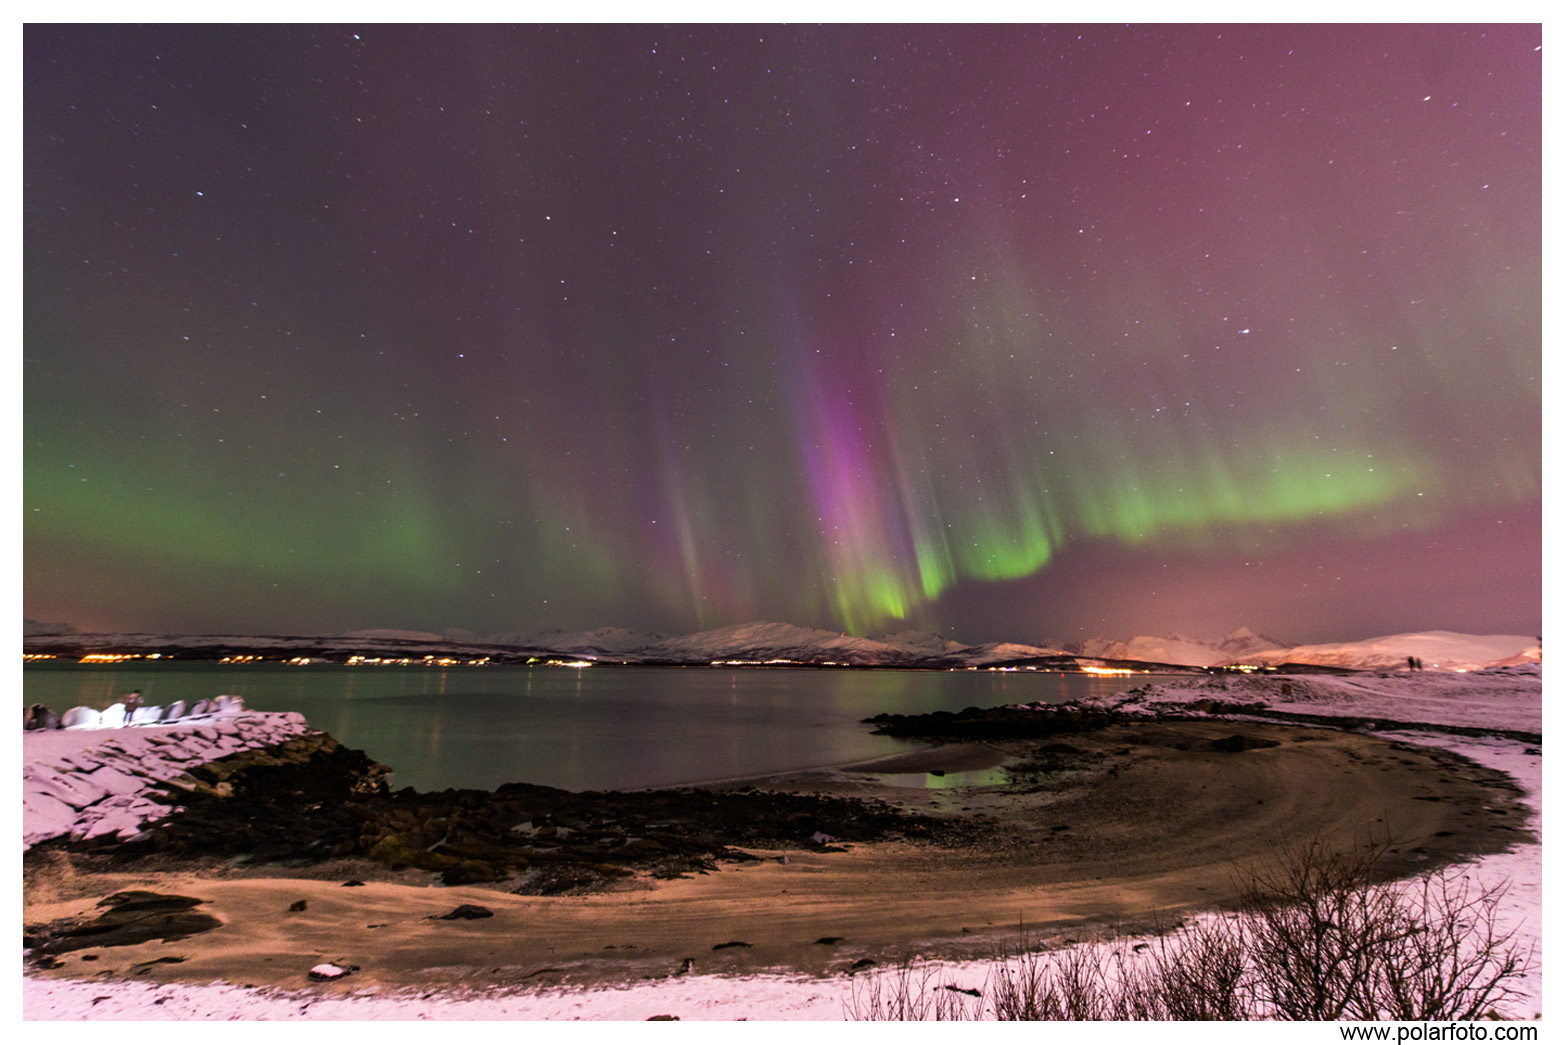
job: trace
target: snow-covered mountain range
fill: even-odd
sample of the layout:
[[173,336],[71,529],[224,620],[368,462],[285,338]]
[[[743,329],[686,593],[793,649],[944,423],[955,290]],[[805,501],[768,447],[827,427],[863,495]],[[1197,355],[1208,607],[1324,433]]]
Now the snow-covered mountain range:
[[1260,652],[1289,648],[1292,644],[1260,635],[1248,628],[1242,627],[1215,641],[1206,641],[1172,633],[1161,637],[1138,636],[1127,641],[1092,639],[1066,645],[1064,649],[1076,655],[1115,660],[1127,660],[1207,667],[1243,662]]
[[1542,661],[1540,643],[1534,636],[1470,635],[1435,631],[1386,636],[1354,642],[1298,646],[1240,628],[1212,642],[1176,634],[1123,640],[1092,639],[1071,643],[959,643],[934,634],[907,631],[873,639],[776,622],[753,622],[667,638],[620,628],[479,636],[464,632],[434,633],[376,629],[326,636],[197,636],[80,634],[68,626],[24,620],[24,652],[70,656],[97,653],[159,654],[192,659],[211,659],[246,654],[343,660],[352,656],[408,659],[451,658],[507,663],[552,659],[624,664],[701,665],[721,664],[933,668],[1026,667],[1056,670],[1110,666],[1193,670],[1240,665],[1296,666],[1321,670],[1392,670],[1406,667],[1413,656],[1428,670],[1469,670]]

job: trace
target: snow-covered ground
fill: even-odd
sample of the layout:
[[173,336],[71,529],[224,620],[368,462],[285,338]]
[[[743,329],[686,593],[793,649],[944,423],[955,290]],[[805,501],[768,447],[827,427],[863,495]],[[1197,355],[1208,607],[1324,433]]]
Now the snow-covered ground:
[[[749,977],[685,976],[615,988],[542,990],[523,993],[439,994],[368,991],[335,995],[257,990],[223,984],[183,985],[67,981],[23,976],[23,1015],[30,1019],[79,1020],[271,1019],[348,1020],[644,1020],[659,1014],[687,1020],[842,1020],[852,1002],[857,980],[758,975]],[[1231,676],[1181,679],[1109,699],[1127,712],[1213,699],[1242,704],[1262,701],[1277,711],[1538,734],[1542,720],[1542,679],[1538,664],[1479,672],[1433,672],[1328,677]],[[108,796],[80,807],[120,810],[133,817],[137,793],[160,774],[179,771],[191,758],[212,757],[283,738],[305,728],[299,716],[235,715],[198,724],[95,731],[77,730],[27,733],[24,745],[24,839],[61,833],[63,807],[73,808],[59,775],[93,780]],[[1481,885],[1509,884],[1501,915],[1536,952],[1536,964],[1514,1009],[1527,1017],[1543,1011],[1542,844],[1530,843],[1464,865]],[[1511,774],[1524,790],[1534,833],[1542,837],[1542,753],[1538,744],[1514,738],[1389,729],[1386,735],[1452,750]],[[992,967],[989,962],[940,963],[935,982],[981,987]]]
[[246,750],[269,747],[312,731],[301,714],[247,712],[237,700],[212,713],[184,718],[172,723],[114,728],[78,728],[35,730],[24,733],[22,774],[23,792],[23,848],[63,835],[78,839],[114,834],[129,838],[137,835],[146,821],[167,815],[167,808],[147,795],[154,786],[181,777],[188,769]]

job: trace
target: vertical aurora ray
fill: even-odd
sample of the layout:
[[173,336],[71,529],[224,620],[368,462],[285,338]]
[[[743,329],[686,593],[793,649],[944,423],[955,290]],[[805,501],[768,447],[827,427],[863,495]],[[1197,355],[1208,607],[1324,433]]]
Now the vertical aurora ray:
[[915,604],[915,594],[906,573],[911,548],[906,520],[890,487],[893,473],[880,442],[878,419],[857,400],[852,381],[844,372],[828,376],[821,364],[799,362],[802,388],[795,421],[800,458],[817,521],[830,598],[838,620],[850,631],[909,616]]

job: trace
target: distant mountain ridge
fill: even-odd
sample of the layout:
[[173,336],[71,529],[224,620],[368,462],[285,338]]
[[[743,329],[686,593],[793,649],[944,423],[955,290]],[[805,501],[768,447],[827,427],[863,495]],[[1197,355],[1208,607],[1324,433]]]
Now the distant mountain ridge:
[[1064,649],[1077,655],[1107,659],[1144,661],[1201,667],[1219,666],[1236,663],[1262,651],[1291,648],[1292,644],[1258,634],[1247,627],[1240,627],[1214,643],[1172,633],[1159,638],[1139,636],[1124,642],[1114,640],[1092,639],[1066,645]]
[[238,636],[82,635],[69,626],[24,620],[24,651],[72,655],[90,652],[154,652],[207,660],[246,652],[340,660],[354,655],[389,659],[454,658],[513,663],[550,659],[626,664],[705,665],[713,664],[936,668],[1028,667],[1055,670],[1115,666],[1194,671],[1240,664],[1313,666],[1325,670],[1393,670],[1406,667],[1413,656],[1428,670],[1469,670],[1542,661],[1538,639],[1528,636],[1496,635],[1479,636],[1437,631],[1388,636],[1341,644],[1292,645],[1242,627],[1213,642],[1176,634],[1120,640],[1092,639],[1067,644],[998,642],[966,645],[935,634],[905,631],[877,639],[771,621],[755,621],[671,638],[620,628],[479,636],[453,629],[443,634],[376,628],[328,636]]

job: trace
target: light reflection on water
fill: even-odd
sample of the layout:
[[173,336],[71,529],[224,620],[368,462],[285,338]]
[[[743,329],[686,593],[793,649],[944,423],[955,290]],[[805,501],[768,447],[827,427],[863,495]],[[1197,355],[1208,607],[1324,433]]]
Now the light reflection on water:
[[893,787],[920,788],[930,790],[942,790],[964,787],[999,787],[1009,783],[1009,776],[1003,768],[996,767],[988,769],[941,773],[937,772],[893,774],[877,774],[878,781]]
[[[513,780],[583,791],[668,786],[863,761],[908,752],[920,744],[872,735],[862,720],[882,712],[909,714],[1036,701],[1054,702],[1124,691],[1146,680],[1032,672],[947,672],[785,669],[481,667],[431,668],[142,663],[138,665],[26,665],[22,699],[61,711],[80,705],[102,708],[137,689],[147,704],[188,703],[226,693],[241,695],[252,710],[301,712],[314,727],[394,768],[394,785],[430,790],[454,787],[492,788]],[[973,772],[929,778],[930,786],[953,786]]]

